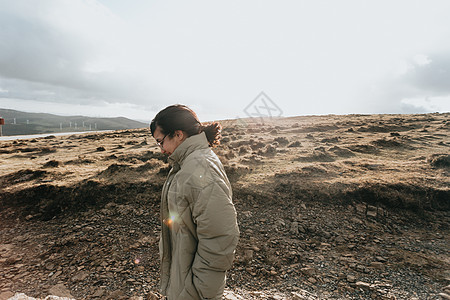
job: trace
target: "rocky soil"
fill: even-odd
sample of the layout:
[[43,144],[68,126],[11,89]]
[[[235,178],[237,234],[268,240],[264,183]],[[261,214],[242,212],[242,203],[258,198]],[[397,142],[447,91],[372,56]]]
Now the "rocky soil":
[[[366,115],[301,117],[272,120],[224,120],[222,145],[214,150],[224,163],[232,185],[241,233],[234,266],[228,275],[225,299],[445,299],[450,292],[450,217],[450,163],[449,114],[421,115]],[[42,298],[51,295],[81,299],[158,299],[159,263],[158,247],[160,191],[169,169],[165,159],[146,129],[0,142],[0,299],[7,299],[19,293]]]

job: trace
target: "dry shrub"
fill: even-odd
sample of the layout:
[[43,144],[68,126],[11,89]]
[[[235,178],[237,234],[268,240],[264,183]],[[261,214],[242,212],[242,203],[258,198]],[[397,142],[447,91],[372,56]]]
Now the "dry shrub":
[[102,176],[108,177],[118,173],[123,173],[127,171],[131,170],[132,167],[128,165],[113,163],[115,164],[111,164],[108,168],[103,171],[100,172],[99,175]]

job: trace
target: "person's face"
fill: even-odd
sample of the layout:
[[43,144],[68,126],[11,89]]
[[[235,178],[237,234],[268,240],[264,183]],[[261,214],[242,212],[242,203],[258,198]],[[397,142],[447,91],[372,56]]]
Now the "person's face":
[[157,126],[154,132],[153,136],[161,150],[161,152],[170,156],[180,144],[184,141],[185,137],[184,133],[180,130],[175,131],[173,138],[168,135],[163,134],[159,126]]

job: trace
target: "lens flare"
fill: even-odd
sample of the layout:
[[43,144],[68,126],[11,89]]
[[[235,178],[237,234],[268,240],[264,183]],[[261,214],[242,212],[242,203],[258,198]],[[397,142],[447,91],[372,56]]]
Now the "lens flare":
[[164,220],[166,221],[164,221],[167,226],[170,227],[171,227],[176,220],[178,218],[174,215],[172,215],[168,218]]

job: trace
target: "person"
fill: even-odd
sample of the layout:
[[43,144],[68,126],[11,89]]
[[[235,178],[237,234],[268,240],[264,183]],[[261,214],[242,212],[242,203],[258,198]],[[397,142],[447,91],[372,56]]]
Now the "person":
[[232,202],[232,189],[222,164],[211,148],[219,144],[221,127],[220,123],[214,122],[206,126],[202,125],[194,111],[186,106],[177,104],[169,106],[159,112],[151,122],[150,127],[151,133],[164,154],[168,155],[168,159],[171,169],[162,190],[161,203],[161,219],[162,225],[160,241],[161,275],[161,293],[170,300],[193,299],[221,299],[226,281],[226,272],[231,268],[239,236],[239,232],[235,208]]

